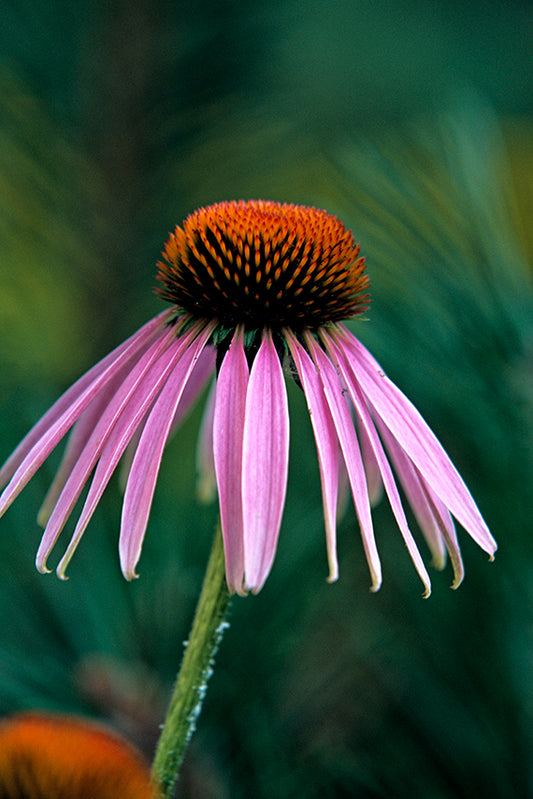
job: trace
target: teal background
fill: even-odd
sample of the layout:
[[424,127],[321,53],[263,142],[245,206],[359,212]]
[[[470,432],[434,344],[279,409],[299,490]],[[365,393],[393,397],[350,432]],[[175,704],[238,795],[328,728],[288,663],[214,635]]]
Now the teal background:
[[[220,200],[257,197],[322,206],[346,221],[367,257],[373,300],[367,319],[351,326],[430,422],[465,478],[500,545],[494,564],[460,531],[467,576],[459,591],[450,591],[451,569],[432,573],[433,595],[426,600],[385,501],[375,509],[375,521],[384,574],[383,588],[373,595],[353,510],[349,508],[339,528],[340,581],[328,586],[316,452],[302,396],[291,386],[291,454],[289,490],[278,554],[266,586],[257,597],[236,598],[197,731],[178,788],[178,797],[303,797],[424,798],[533,796],[532,768],[533,548],[533,297],[531,292],[533,137],[533,15],[527,2],[212,2],[33,2],[17,0],[3,6],[0,46],[0,457],[6,457],[26,431],[76,377],[162,307],[153,292],[155,263],[169,230],[195,207]],[[35,707],[86,714],[107,720],[150,755],[188,632],[216,519],[216,508],[195,501],[195,450],[201,403],[167,447],[137,581],[128,585],[119,572],[117,547],[121,489],[113,480],[71,565],[69,582],[35,573],[33,562],[40,534],[34,518],[59,457],[50,458],[0,523],[0,715]]]

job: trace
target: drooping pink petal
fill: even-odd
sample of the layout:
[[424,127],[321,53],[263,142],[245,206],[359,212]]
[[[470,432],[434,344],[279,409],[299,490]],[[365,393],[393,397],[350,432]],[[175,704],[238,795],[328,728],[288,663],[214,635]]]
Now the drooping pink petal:
[[444,508],[440,500],[434,493],[431,488],[421,475],[418,474],[422,490],[426,496],[427,503],[439,528],[449,555],[453,570],[454,578],[451,586],[454,590],[462,583],[464,576],[464,567],[461,553],[453,520],[446,508]]
[[[125,377],[124,369],[120,369],[113,379],[100,391],[81,415],[72,428],[58,469],[56,473],[38,512],[37,521],[40,526],[45,527],[73,468],[78,460],[103,413]],[[130,368],[129,363],[126,368]]]
[[343,457],[338,457],[338,463],[339,467],[338,472],[338,487],[337,510],[336,516],[337,522],[345,517],[350,503],[351,491],[349,479],[345,463]]
[[497,546],[469,491],[442,446],[414,406],[384,373],[380,366],[362,344],[343,326],[339,325],[332,335],[347,354],[358,381],[371,408],[384,422],[430,487],[481,548],[492,556]]
[[225,553],[227,583],[230,591],[244,594],[244,557],[242,492],[243,446],[244,426],[249,370],[243,345],[243,330],[238,326],[230,346],[223,360],[216,382],[215,404],[212,430],[213,434],[213,453],[219,499],[221,522]]
[[[356,417],[353,417],[364,466],[368,493],[371,507],[377,504],[381,499],[383,495],[383,486],[380,471],[370,442],[364,428]],[[343,393],[347,393],[348,389],[343,380],[342,374],[337,370],[339,379]],[[348,490],[350,489],[347,474],[345,476]],[[344,467],[344,464],[341,458],[341,475]],[[353,416],[353,407],[349,406]]]
[[306,344],[317,367],[337,433],[347,471],[357,516],[359,521],[363,544],[372,580],[371,591],[377,591],[381,585],[382,577],[381,566],[374,535],[365,471],[352,417],[337,373],[332,363],[311,335],[306,334]]
[[122,571],[127,580],[136,577],[135,569],[139,559],[164,447],[167,440],[172,422],[187,382],[195,365],[213,330],[213,324],[209,324],[200,333],[197,326],[184,333],[182,338],[189,337],[191,342],[174,368],[154,404],[146,422],[134,458],[125,492],[123,505],[119,548]]
[[27,434],[0,469],[0,486],[4,485],[13,475],[28,454],[54,424],[59,419],[74,405],[80,397],[85,396],[92,383],[105,373],[108,379],[125,360],[124,355],[131,357],[143,349],[151,339],[164,325],[170,315],[170,311],[164,311],[142,327],[134,334],[96,364],[68,389],[41,418]]
[[199,502],[206,504],[214,500],[217,494],[217,489],[213,447],[213,433],[216,387],[216,381],[212,384],[207,398],[198,436],[196,451],[197,495]]
[[172,423],[169,435],[173,436],[182,423],[189,412],[206,386],[215,369],[216,351],[213,346],[207,345],[200,355],[195,365],[185,388]]
[[243,476],[242,491],[243,505],[245,588],[258,593],[264,583],[271,568],[277,545],[287,486],[289,446],[289,419],[287,394],[281,365],[270,331],[266,331],[252,366],[247,392],[243,439]]
[[419,525],[424,534],[432,553],[435,567],[439,569],[444,568],[446,561],[446,550],[449,554],[454,573],[452,588],[458,588],[464,576],[464,569],[455,527],[451,514],[417,470],[406,454],[397,443],[386,426],[378,420],[378,425],[382,438],[394,464],[395,468]]
[[360,444],[365,472],[370,503],[372,507],[376,506],[381,500],[383,495],[383,483],[378,463],[371,443],[364,425],[357,418],[357,433]]
[[[62,397],[28,435],[17,450],[29,439],[34,440],[37,427],[42,433],[22,460],[0,498],[0,514],[1,516],[32,477],[50,453],[96,396],[115,376],[125,363],[135,361],[139,354],[146,349],[147,343],[156,336],[161,336],[163,332],[162,318],[158,317],[130,338],[128,345],[117,348],[118,356],[104,359],[106,368],[97,368],[93,379],[88,381],[84,379],[94,371],[92,370],[83,377]],[[43,429],[40,423],[47,417],[55,420]],[[71,394],[72,389],[81,384],[83,388]],[[67,396],[71,399],[68,403],[64,400]],[[62,412],[58,415],[57,410],[58,405]]]
[[393,513],[403,538],[416,569],[425,587],[424,596],[429,596],[431,589],[431,582],[417,546],[410,531],[393,474],[383,448],[356,377],[348,360],[345,356],[341,346],[337,346],[324,329],[321,336],[336,367],[341,372],[362,427],[365,431],[373,451]]
[[142,424],[143,420],[169,375],[186,348],[188,339],[185,337],[174,340],[152,365],[116,423],[107,439],[101,452],[86,500],[70,542],[57,568],[57,573],[60,578],[65,578],[66,569],[113,473],[121,457],[133,436]]
[[[200,355],[187,384],[173,420],[169,434],[169,440],[182,423],[185,417],[203,390],[214,370],[216,352],[214,348],[208,345]],[[119,469],[119,485],[124,492],[133,459],[143,427],[139,425],[138,431],[133,435],[124,454]]]
[[81,493],[84,486],[100,455],[105,444],[117,421],[128,406],[132,397],[138,389],[149,368],[175,337],[175,331],[171,328],[166,328],[132,367],[101,415],[76,463],[72,469],[51,514],[42,537],[36,559],[36,564],[39,571],[47,571],[46,560]]
[[[378,418],[377,425],[384,443],[417,521],[423,532],[433,556],[434,564],[438,569],[442,569],[446,562],[446,548],[439,527],[436,523],[430,508],[424,491],[421,484],[421,478],[409,458],[397,443],[387,427]],[[453,520],[448,512],[441,503],[442,507],[447,514],[449,524],[453,525]]]
[[336,539],[336,528],[339,470],[339,446],[334,423],[324,393],[316,367],[311,359],[292,332],[285,330],[284,334],[298,373],[307,403],[316,443],[321,481],[329,572],[328,582],[334,582],[338,577],[338,565]]

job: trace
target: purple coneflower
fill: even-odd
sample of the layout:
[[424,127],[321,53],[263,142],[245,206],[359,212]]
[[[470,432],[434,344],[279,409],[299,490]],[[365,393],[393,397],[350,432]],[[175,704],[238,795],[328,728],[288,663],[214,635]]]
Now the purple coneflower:
[[88,719],[65,715],[52,715],[39,712],[19,714],[0,720],[0,796],[4,799],[60,799],[65,796],[71,799],[116,799],[157,799],[158,795],[151,781],[147,763],[137,750],[113,731]]
[[56,570],[61,578],[111,476],[125,451],[129,469],[123,504],[120,538],[121,569],[128,579],[135,577],[163,450],[170,433],[216,372],[214,388],[207,404],[201,437],[204,482],[216,479],[225,552],[227,584],[232,592],[260,591],[274,560],[286,493],[289,446],[289,415],[284,373],[293,377],[305,394],[315,438],[321,479],[330,581],[337,579],[336,520],[339,483],[347,474],[374,590],[381,585],[381,568],[372,524],[371,499],[382,485],[412,559],[429,595],[430,579],[408,525],[395,477],[399,480],[438,567],[443,567],[448,552],[454,569],[454,587],[461,582],[463,571],[453,516],[491,557],[497,547],[468,489],[433,433],[404,394],[387,378],[377,362],[340,320],[364,313],[369,301],[365,262],[352,235],[336,217],[314,208],[260,201],[219,203],[196,211],[168,239],[159,266],[160,296],[173,306],[156,317],[80,378],[35,425],[0,471],[0,482],[10,481],[0,499],[2,514],[69,429],[73,427],[60,468],[38,516],[45,528],[35,563],[45,573],[48,557],[91,474],[92,480],[72,538]]

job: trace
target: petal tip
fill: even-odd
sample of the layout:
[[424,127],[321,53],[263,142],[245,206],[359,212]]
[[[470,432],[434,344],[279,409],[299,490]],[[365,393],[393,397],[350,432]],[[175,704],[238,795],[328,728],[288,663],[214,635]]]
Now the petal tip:
[[241,589],[243,593],[239,595],[245,596],[249,594],[257,595],[262,589],[266,580],[266,575],[262,580],[258,580],[251,583],[245,580],[242,589]]
[[136,570],[135,565],[130,566],[132,567],[122,567],[122,573],[125,579],[129,582],[138,579],[140,575]]
[[37,515],[36,520],[38,526],[44,529],[47,524],[51,514],[51,508],[46,507],[43,505],[39,511]]
[[226,583],[229,593],[233,595],[237,594],[239,596],[244,597],[247,595],[247,591],[243,583],[242,576],[240,580],[235,580],[230,578],[226,572]]
[[445,556],[434,555],[431,561],[431,566],[437,571],[443,571],[446,565],[447,560]]
[[60,561],[57,566],[56,571],[56,575],[59,579],[66,582],[69,578],[66,573],[68,567],[70,563],[72,557],[73,551],[71,552],[69,548]]
[[47,557],[42,559],[37,557],[35,564],[38,571],[42,574],[50,574],[52,570],[47,567]]
[[326,579],[327,583],[331,584],[337,581],[339,577],[339,571],[337,555],[335,548],[334,550],[330,555],[328,559],[328,567],[329,571],[328,575]]
[[198,479],[196,489],[196,496],[199,504],[208,505],[214,502],[217,496],[216,483],[208,477],[203,476]]

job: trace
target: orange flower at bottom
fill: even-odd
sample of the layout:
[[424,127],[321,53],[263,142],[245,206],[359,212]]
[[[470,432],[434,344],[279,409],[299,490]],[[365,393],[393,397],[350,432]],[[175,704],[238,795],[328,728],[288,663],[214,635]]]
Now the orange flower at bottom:
[[148,768],[142,757],[132,746],[115,734],[96,724],[75,717],[28,714],[20,714],[0,723],[0,799],[90,799],[155,799],[156,794],[151,786]]

